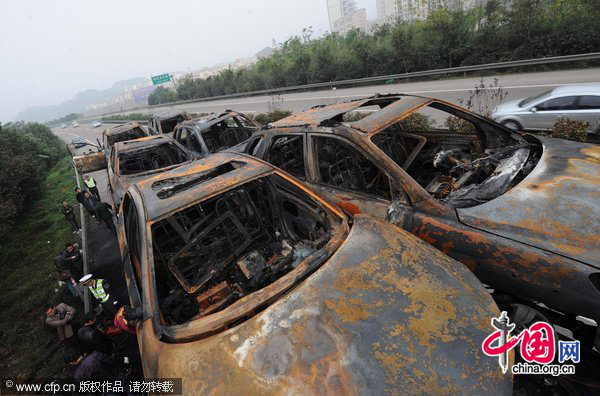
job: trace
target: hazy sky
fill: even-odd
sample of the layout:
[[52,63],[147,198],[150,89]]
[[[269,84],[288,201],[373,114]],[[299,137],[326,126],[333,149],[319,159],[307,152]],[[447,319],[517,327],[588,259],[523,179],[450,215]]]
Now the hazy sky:
[[[200,68],[251,56],[275,40],[280,42],[292,35],[301,33],[302,28],[311,26],[317,35],[329,30],[326,0],[214,0],[167,0],[105,0],[101,1],[81,0],[0,0],[2,11],[0,15],[0,121],[11,121],[20,111],[32,106],[57,104],[71,98],[78,92],[88,89],[105,89],[120,80],[169,72]],[[358,0],[359,6],[367,8],[369,18],[375,18],[375,0]]]

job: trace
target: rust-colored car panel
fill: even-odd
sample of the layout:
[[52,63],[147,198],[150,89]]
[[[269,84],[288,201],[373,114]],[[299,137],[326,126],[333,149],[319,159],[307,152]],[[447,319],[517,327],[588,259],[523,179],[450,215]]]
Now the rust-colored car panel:
[[124,194],[130,185],[159,172],[165,171],[192,161],[195,157],[168,135],[158,135],[114,143],[110,150],[110,162],[108,168],[108,182],[113,195],[113,203],[118,207]]
[[[131,187],[119,211],[119,235],[131,304],[144,307],[145,319],[136,327],[146,377],[182,377],[184,394],[290,394],[467,393],[509,394],[512,390],[512,375],[502,375],[496,360],[481,353],[481,343],[490,332],[490,318],[498,316],[499,310],[489,294],[468,269],[397,227],[364,215],[357,215],[351,225],[344,214],[285,173],[251,157],[229,153],[220,153],[150,178]],[[156,233],[158,225],[172,224],[200,204],[204,210],[219,206],[218,199],[230,196],[235,191],[250,191],[251,200],[258,200],[250,186],[275,177],[287,191],[295,191],[317,205],[325,223],[331,224],[328,240],[318,251],[308,256],[282,276],[233,302],[207,314],[200,308],[200,314],[179,324],[167,324],[172,313],[165,310],[158,284],[164,267],[159,264],[164,251],[163,234]],[[206,291],[222,297],[227,289],[219,287],[191,293],[204,303]],[[193,241],[199,240],[210,224],[206,224]]]
[[[286,169],[292,161],[274,163],[271,157],[275,140],[285,136],[303,136],[306,184],[350,213],[364,213],[386,218],[466,265],[483,281],[496,289],[496,293],[507,294],[518,299],[539,302],[570,315],[571,321],[561,325],[573,325],[577,314],[600,321],[600,150],[598,146],[515,133],[491,121],[441,100],[405,95],[390,95],[358,100],[351,104],[317,107],[279,122],[252,137],[246,151]],[[319,142],[322,137],[342,141],[369,160],[380,173],[378,177],[388,177],[390,182],[389,196],[366,194],[353,187],[353,178],[342,188],[324,180]],[[462,131],[438,132],[433,130],[405,132],[399,126],[425,107],[443,111],[473,126]],[[487,160],[486,177],[462,185],[459,177],[438,177],[425,186],[416,181],[413,176],[436,161],[446,161],[458,168],[474,169]],[[388,127],[398,127],[397,133],[410,140],[403,157],[395,162],[376,141]],[[358,121],[344,123],[341,110],[354,110],[370,101],[386,101],[380,110]],[[460,158],[460,149],[451,150],[452,142],[459,142],[478,156],[474,159]],[[418,135],[440,146],[437,152],[419,141],[410,135]],[[423,162],[424,153],[431,154],[428,165]],[[304,126],[299,126],[298,120],[305,120]],[[335,119],[327,119],[333,112]]]
[[475,207],[458,209],[459,218],[466,224],[509,238],[518,233],[522,242],[586,263],[600,265],[600,190],[600,146],[538,137],[542,143],[544,152],[537,167],[517,186],[494,200]]
[[142,138],[150,135],[146,129],[141,126],[138,122],[128,122],[130,123],[121,124],[103,131],[102,138],[103,147],[105,151],[109,150],[115,143],[135,139]]
[[73,162],[79,173],[87,173],[96,171],[107,168],[107,165],[104,151],[94,153],[90,153],[76,156],[73,157]]

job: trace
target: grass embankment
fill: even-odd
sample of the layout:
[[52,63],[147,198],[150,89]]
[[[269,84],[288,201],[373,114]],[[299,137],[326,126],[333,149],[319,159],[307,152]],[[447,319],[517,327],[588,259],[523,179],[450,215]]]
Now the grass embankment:
[[65,156],[53,168],[40,188],[38,198],[29,203],[23,213],[17,220],[13,229],[3,241],[0,253],[0,314],[0,370],[4,377],[30,378],[48,378],[61,370],[64,348],[58,338],[56,330],[45,325],[43,321],[45,303],[60,303],[65,288],[58,286],[53,259],[64,247],[65,242],[74,242],[76,238],[60,210],[63,199],[74,205],[74,176],[70,163],[70,157]]

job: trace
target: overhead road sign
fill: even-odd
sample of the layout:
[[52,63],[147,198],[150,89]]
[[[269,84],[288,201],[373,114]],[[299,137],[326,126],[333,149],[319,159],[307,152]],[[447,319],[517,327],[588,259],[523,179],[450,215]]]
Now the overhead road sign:
[[152,76],[151,79],[154,85],[157,85],[163,83],[168,82],[171,80],[171,76],[167,73],[159,75],[155,76]]

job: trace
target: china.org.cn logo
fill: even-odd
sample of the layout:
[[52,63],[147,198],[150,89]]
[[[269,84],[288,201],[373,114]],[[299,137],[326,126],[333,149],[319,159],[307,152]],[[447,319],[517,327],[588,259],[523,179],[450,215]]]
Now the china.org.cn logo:
[[491,324],[496,330],[485,339],[482,344],[483,353],[491,357],[498,357],[500,367],[505,374],[509,367],[508,352],[518,346],[521,356],[526,363],[518,363],[512,366],[510,371],[514,374],[551,374],[555,376],[562,374],[575,374],[575,364],[562,364],[570,360],[573,363],[580,363],[580,341],[558,341],[558,364],[551,364],[555,358],[557,346],[554,328],[547,322],[536,322],[516,336],[509,336],[516,326],[510,322],[505,310],[499,317],[491,319]]

